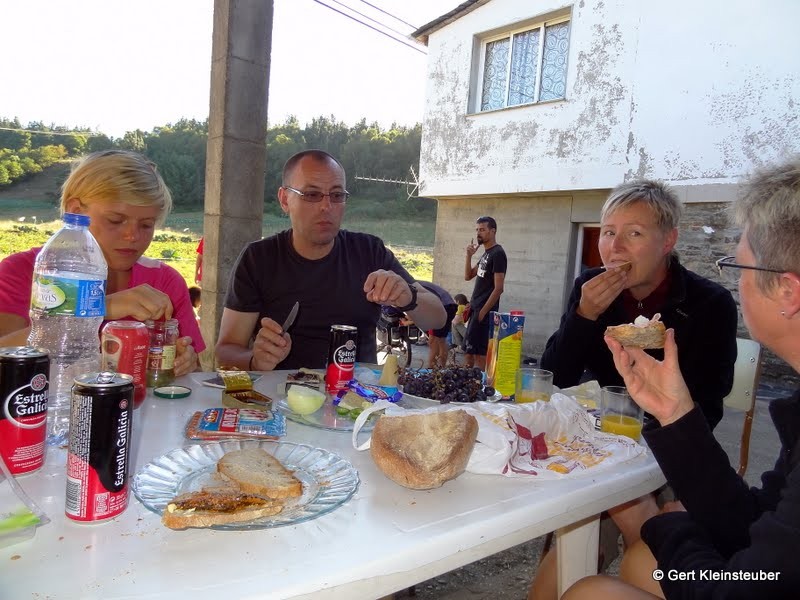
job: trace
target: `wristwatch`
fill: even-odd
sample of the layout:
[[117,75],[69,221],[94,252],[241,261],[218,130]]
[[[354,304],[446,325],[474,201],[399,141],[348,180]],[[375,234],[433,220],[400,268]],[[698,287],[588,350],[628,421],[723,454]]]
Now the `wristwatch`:
[[408,284],[411,294],[411,301],[407,305],[395,307],[398,311],[406,312],[414,310],[417,306],[417,299],[418,291],[416,285],[412,283],[413,284]]

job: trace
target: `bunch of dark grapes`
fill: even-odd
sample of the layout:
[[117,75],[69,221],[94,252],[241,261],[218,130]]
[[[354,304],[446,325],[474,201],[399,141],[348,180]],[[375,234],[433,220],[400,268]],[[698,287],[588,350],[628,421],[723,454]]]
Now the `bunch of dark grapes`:
[[486,400],[488,390],[495,393],[482,385],[482,371],[478,368],[456,367],[447,367],[421,371],[408,368],[403,369],[398,378],[398,383],[403,386],[403,391],[409,394],[438,401],[444,404],[452,402],[473,402]]

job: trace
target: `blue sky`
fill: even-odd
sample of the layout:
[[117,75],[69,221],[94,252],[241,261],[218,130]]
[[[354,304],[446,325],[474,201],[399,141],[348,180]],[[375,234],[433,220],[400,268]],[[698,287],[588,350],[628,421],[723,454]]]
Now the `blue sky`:
[[[85,126],[117,137],[137,128],[148,131],[184,117],[204,120],[208,113],[213,0],[73,0],[14,0],[4,3],[0,35],[9,58],[13,56],[15,71],[8,71],[0,96],[0,116],[70,126]],[[275,0],[269,110],[270,123],[278,123],[292,113],[305,123],[317,115],[332,115],[350,124],[363,117],[386,126],[393,121],[410,125],[422,119],[427,57],[345,18],[310,0]],[[418,27],[459,5],[459,0],[369,0],[373,4]],[[340,0],[364,13],[384,21],[406,34],[410,28],[381,15],[359,0]],[[334,0],[324,0],[340,9]]]

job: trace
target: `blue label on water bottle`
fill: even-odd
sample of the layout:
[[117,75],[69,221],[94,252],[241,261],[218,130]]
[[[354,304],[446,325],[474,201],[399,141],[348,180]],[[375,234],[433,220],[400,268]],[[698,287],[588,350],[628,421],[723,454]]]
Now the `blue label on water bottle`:
[[34,276],[31,297],[31,308],[53,315],[65,315],[81,317],[101,317],[105,315],[105,280],[94,280],[76,279],[45,275]]

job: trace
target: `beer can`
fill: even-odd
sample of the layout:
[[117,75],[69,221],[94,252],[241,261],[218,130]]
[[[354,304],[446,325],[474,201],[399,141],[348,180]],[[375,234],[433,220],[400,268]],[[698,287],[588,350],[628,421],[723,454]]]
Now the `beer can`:
[[329,347],[325,380],[327,392],[332,394],[344,389],[347,383],[353,378],[357,349],[358,331],[356,327],[347,325],[332,325],[329,340]]
[[101,371],[124,373],[132,376],[135,389],[134,396],[134,409],[139,408],[146,396],[146,371],[150,334],[145,324],[137,321],[110,321],[103,326],[101,336],[102,359],[101,366]]
[[77,522],[96,522],[112,518],[122,513],[128,505],[129,491],[128,481],[132,428],[134,385],[131,375],[108,372],[82,374],[75,379],[72,391],[67,469],[65,513],[67,517]]
[[45,350],[24,346],[0,348],[0,402],[2,402],[2,414],[0,414],[0,455],[14,476],[33,472],[41,468],[44,464],[47,412],[49,389],[49,357]]

